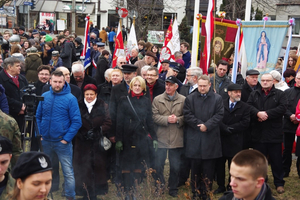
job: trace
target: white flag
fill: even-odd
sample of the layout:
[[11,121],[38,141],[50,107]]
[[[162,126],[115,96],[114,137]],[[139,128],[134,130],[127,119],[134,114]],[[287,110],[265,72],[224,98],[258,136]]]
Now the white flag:
[[175,18],[173,25],[172,32],[172,37],[170,41],[168,42],[167,47],[170,49],[171,53],[172,57],[171,55],[171,60],[175,61],[174,53],[177,51],[180,51],[180,37],[178,27],[177,19]]
[[136,38],[136,34],[134,24],[132,24],[129,35],[127,43],[126,53],[126,57],[129,62],[129,59],[131,55],[131,50],[134,48],[138,48],[138,46]]

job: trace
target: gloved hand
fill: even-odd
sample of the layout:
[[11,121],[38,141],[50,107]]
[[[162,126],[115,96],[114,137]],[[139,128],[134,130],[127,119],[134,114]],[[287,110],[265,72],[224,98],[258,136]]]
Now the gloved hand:
[[119,153],[121,153],[119,152],[123,150],[123,145],[121,141],[117,141],[115,147],[116,151]]
[[231,134],[232,134],[232,130],[235,129],[231,127],[227,127],[226,131]]
[[155,140],[153,140],[153,147],[155,150],[156,152],[158,148],[158,142]]

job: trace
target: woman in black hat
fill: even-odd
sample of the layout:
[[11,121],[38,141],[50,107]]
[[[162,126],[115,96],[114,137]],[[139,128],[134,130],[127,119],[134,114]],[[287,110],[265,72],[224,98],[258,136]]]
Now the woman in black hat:
[[46,200],[49,192],[51,188],[52,180],[52,167],[50,159],[47,155],[41,152],[26,152],[21,154],[11,174],[16,181],[15,186],[10,197],[10,200],[28,200],[26,199],[35,200]]

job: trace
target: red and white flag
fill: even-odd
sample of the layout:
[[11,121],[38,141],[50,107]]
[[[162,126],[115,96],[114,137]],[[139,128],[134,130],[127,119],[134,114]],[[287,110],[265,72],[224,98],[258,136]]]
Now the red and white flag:
[[172,29],[172,37],[170,41],[168,42],[167,47],[170,49],[171,53],[171,59],[170,59],[171,61],[175,61],[175,55],[174,57],[175,52],[180,51],[180,38],[178,26],[177,19],[175,18]]
[[124,47],[122,33],[121,26],[119,22],[117,34],[115,41],[115,48],[113,56],[112,68],[116,67],[117,63],[117,59],[122,56],[126,57],[124,49]]
[[160,55],[160,59],[158,65],[158,69],[160,73],[162,70],[161,62],[164,60],[170,60],[171,56],[171,52],[169,48],[168,49],[167,45],[171,39],[172,37],[172,33],[173,25],[172,18],[171,21],[165,36],[164,45],[161,49]]
[[213,38],[214,24],[213,12],[214,8],[214,0],[209,0],[209,3],[207,13],[206,24],[205,22],[206,36],[207,34],[205,41],[204,52],[203,52],[205,56],[205,66],[199,66],[202,68],[203,72],[203,74],[207,74],[207,71],[209,67],[210,63],[211,42],[212,36]]

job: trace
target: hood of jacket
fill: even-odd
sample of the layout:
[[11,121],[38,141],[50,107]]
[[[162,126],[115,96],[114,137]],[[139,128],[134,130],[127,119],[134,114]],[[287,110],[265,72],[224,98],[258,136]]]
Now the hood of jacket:
[[63,87],[62,91],[58,93],[57,93],[52,90],[52,85],[50,88],[50,92],[53,94],[59,95],[63,95],[71,92],[71,90],[70,86],[66,81],[65,84]]

